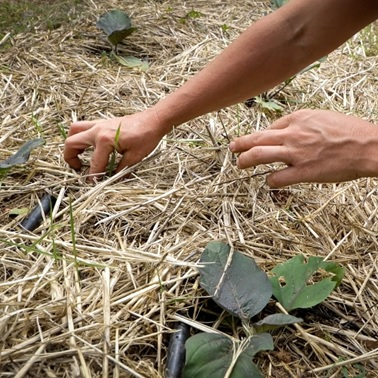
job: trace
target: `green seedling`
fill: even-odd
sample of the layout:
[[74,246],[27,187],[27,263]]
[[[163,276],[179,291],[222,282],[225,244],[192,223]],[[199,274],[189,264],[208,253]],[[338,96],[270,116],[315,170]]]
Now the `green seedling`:
[[116,159],[118,147],[119,140],[120,136],[120,132],[121,124],[120,124],[117,129],[114,140],[114,150],[111,156],[107,171],[110,176],[114,171],[116,163]]
[[120,10],[116,9],[108,12],[101,16],[95,25],[106,34],[107,38],[111,45],[111,49],[110,57],[125,67],[132,69],[138,69],[141,71],[146,71],[149,67],[147,62],[133,56],[129,56],[123,57],[118,54],[118,44],[137,30],[137,28],[131,26],[131,19],[128,14]]
[[72,251],[74,258],[75,267],[77,274],[79,266],[77,253],[76,244],[76,239],[75,228],[74,219],[72,201],[70,197],[69,200],[69,213],[70,227],[71,237],[72,247]]
[[67,136],[67,133],[65,127],[60,123],[58,123],[57,126],[60,133],[63,139],[66,140]]
[[202,13],[193,9],[191,11],[187,13],[187,17],[193,19],[202,17],[203,15]]
[[[200,261],[200,285],[219,306],[229,313],[241,320],[245,336],[239,339],[224,334],[210,333],[199,333],[189,338],[186,343],[186,361],[183,373],[183,378],[206,378],[210,376],[214,378],[264,377],[253,362],[253,358],[258,352],[266,350],[274,350],[273,339],[269,332],[281,327],[300,322],[303,320],[288,314],[272,314],[254,323],[253,318],[261,312],[273,296],[285,307],[291,310],[295,308],[306,308],[319,303],[326,298],[321,292],[327,286],[326,297],[341,280],[343,276],[343,269],[336,264],[325,262],[316,258],[310,258],[307,262],[302,255],[289,260],[287,265],[283,264],[279,265],[272,271],[273,276],[269,278],[267,274],[250,258],[237,251],[231,251],[231,247],[224,243],[214,241],[209,243],[202,254]],[[291,280],[294,268],[299,270],[301,278],[294,286],[294,290],[281,294],[281,288],[277,288],[277,281],[287,280],[285,286],[293,287]],[[319,270],[329,275],[318,280],[321,285],[310,282]],[[312,297],[304,295],[298,300],[298,293],[304,293],[310,289]]]
[[41,135],[43,134],[43,129],[37,118],[34,114],[32,114],[31,119],[32,123],[34,126],[38,134]]
[[196,19],[202,17],[203,15],[202,13],[193,9],[192,10],[188,12],[185,16],[180,18],[179,21],[183,24],[185,24],[187,20],[192,19]]
[[97,27],[105,32],[106,36],[112,47],[113,52],[117,55],[117,47],[120,42],[137,30],[136,28],[131,26],[131,20],[128,14],[120,10],[116,9],[108,12],[102,15],[98,20],[96,24]]

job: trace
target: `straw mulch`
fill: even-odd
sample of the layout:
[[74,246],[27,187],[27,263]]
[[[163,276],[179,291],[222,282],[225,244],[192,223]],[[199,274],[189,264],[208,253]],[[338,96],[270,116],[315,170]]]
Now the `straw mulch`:
[[[163,377],[172,324],[179,319],[190,324],[193,333],[203,324],[219,329],[225,314],[207,300],[199,286],[196,264],[206,244],[212,240],[222,240],[255,259],[266,271],[295,255],[320,256],[345,266],[346,274],[341,286],[320,306],[295,313],[304,319],[303,323],[274,332],[275,351],[257,355],[256,362],[266,377],[324,377],[353,376],[362,371],[369,377],[377,376],[378,289],[377,268],[377,179],[367,179],[332,185],[305,184],[271,192],[264,182],[266,173],[275,166],[264,166],[242,172],[237,169],[227,148],[227,139],[265,127],[280,115],[256,105],[249,108],[241,104],[199,118],[179,127],[164,139],[153,155],[133,169],[130,177],[106,176],[93,185],[84,180],[91,152],[83,154],[85,166],[82,172],[75,172],[66,165],[62,157],[64,141],[61,131],[74,119],[89,119],[129,114],[146,108],[182,84],[233,40],[252,21],[271,11],[268,2],[238,0],[232,1],[114,1],[87,2],[87,12],[70,24],[53,31],[41,30],[9,37],[0,48],[0,160],[6,159],[27,140],[44,137],[46,144],[32,152],[30,161],[2,177],[0,195],[1,224],[0,317],[0,377]],[[372,25],[330,55],[320,68],[301,75],[274,98],[284,105],[283,114],[305,107],[331,109],[378,121],[376,87],[378,57],[374,56],[375,29]],[[120,55],[134,55],[148,60],[151,68],[146,72],[132,71],[108,59],[109,46],[95,24],[97,17],[113,7],[128,11],[139,30],[120,46]],[[58,198],[51,217],[31,234],[18,226],[26,214],[11,216],[15,209],[32,209],[46,192]],[[192,9],[202,13],[198,18],[185,17]],[[271,302],[269,311],[281,311]]]

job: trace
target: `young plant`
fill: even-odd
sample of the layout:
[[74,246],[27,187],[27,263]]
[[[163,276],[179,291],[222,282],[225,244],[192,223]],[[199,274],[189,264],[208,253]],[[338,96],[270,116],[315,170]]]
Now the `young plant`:
[[[250,258],[237,251],[231,251],[230,247],[225,243],[213,241],[208,244],[201,257],[200,280],[201,287],[206,291],[217,304],[232,315],[241,319],[245,337],[240,340],[223,334],[211,333],[199,333],[189,338],[186,343],[186,362],[183,372],[183,378],[206,378],[210,376],[213,378],[264,377],[252,360],[258,352],[266,350],[273,350],[273,339],[269,331],[303,320],[288,314],[275,314],[269,315],[257,322],[252,321],[253,317],[261,312],[273,296],[289,311],[295,308],[304,308],[312,306],[324,300],[342,279],[344,270],[336,264],[325,262],[319,258],[309,258],[307,263],[303,256],[297,256],[285,263],[278,265],[272,270],[273,276],[269,278],[267,274]],[[330,273],[331,277],[326,276],[316,283],[309,282],[319,270]]]
[[107,171],[110,176],[113,172],[115,168],[116,161],[117,149],[119,141],[120,133],[120,129],[121,125],[119,125],[116,132],[114,140],[115,147],[114,145],[114,150],[111,156]]
[[104,31],[112,47],[112,51],[117,55],[117,50],[118,44],[128,36],[138,29],[131,26],[131,20],[129,16],[124,12],[120,10],[115,9],[108,12],[101,16],[98,20],[96,24],[97,27]]
[[96,25],[99,29],[103,30],[107,37],[107,38],[111,45],[112,50],[110,55],[120,64],[128,68],[136,68],[142,71],[146,71],[149,67],[148,63],[140,59],[133,56],[122,57],[118,53],[118,44],[138,29],[131,26],[131,20],[128,14],[120,10],[116,9],[106,13],[99,18]]

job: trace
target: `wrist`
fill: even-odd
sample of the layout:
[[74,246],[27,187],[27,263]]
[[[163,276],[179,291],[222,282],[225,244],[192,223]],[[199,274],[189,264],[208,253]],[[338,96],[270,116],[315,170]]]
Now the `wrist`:
[[361,146],[361,150],[360,159],[356,159],[357,167],[359,173],[359,177],[378,177],[378,126],[368,123],[364,129],[364,133],[367,140],[366,141],[364,146]]
[[146,109],[143,113],[147,119],[147,124],[151,125],[154,130],[159,134],[160,138],[161,138],[171,131],[172,131],[174,125],[170,123],[168,119],[165,118],[160,115],[156,105],[152,107],[147,109]]

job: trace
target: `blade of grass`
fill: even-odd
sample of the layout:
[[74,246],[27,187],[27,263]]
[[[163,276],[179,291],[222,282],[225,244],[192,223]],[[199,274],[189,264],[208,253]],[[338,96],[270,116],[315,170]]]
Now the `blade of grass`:
[[108,174],[111,175],[114,170],[115,166],[117,150],[118,149],[118,145],[120,134],[120,130],[121,124],[120,124],[117,129],[115,136],[114,145],[115,145],[114,150],[111,156],[110,162],[108,168]]

